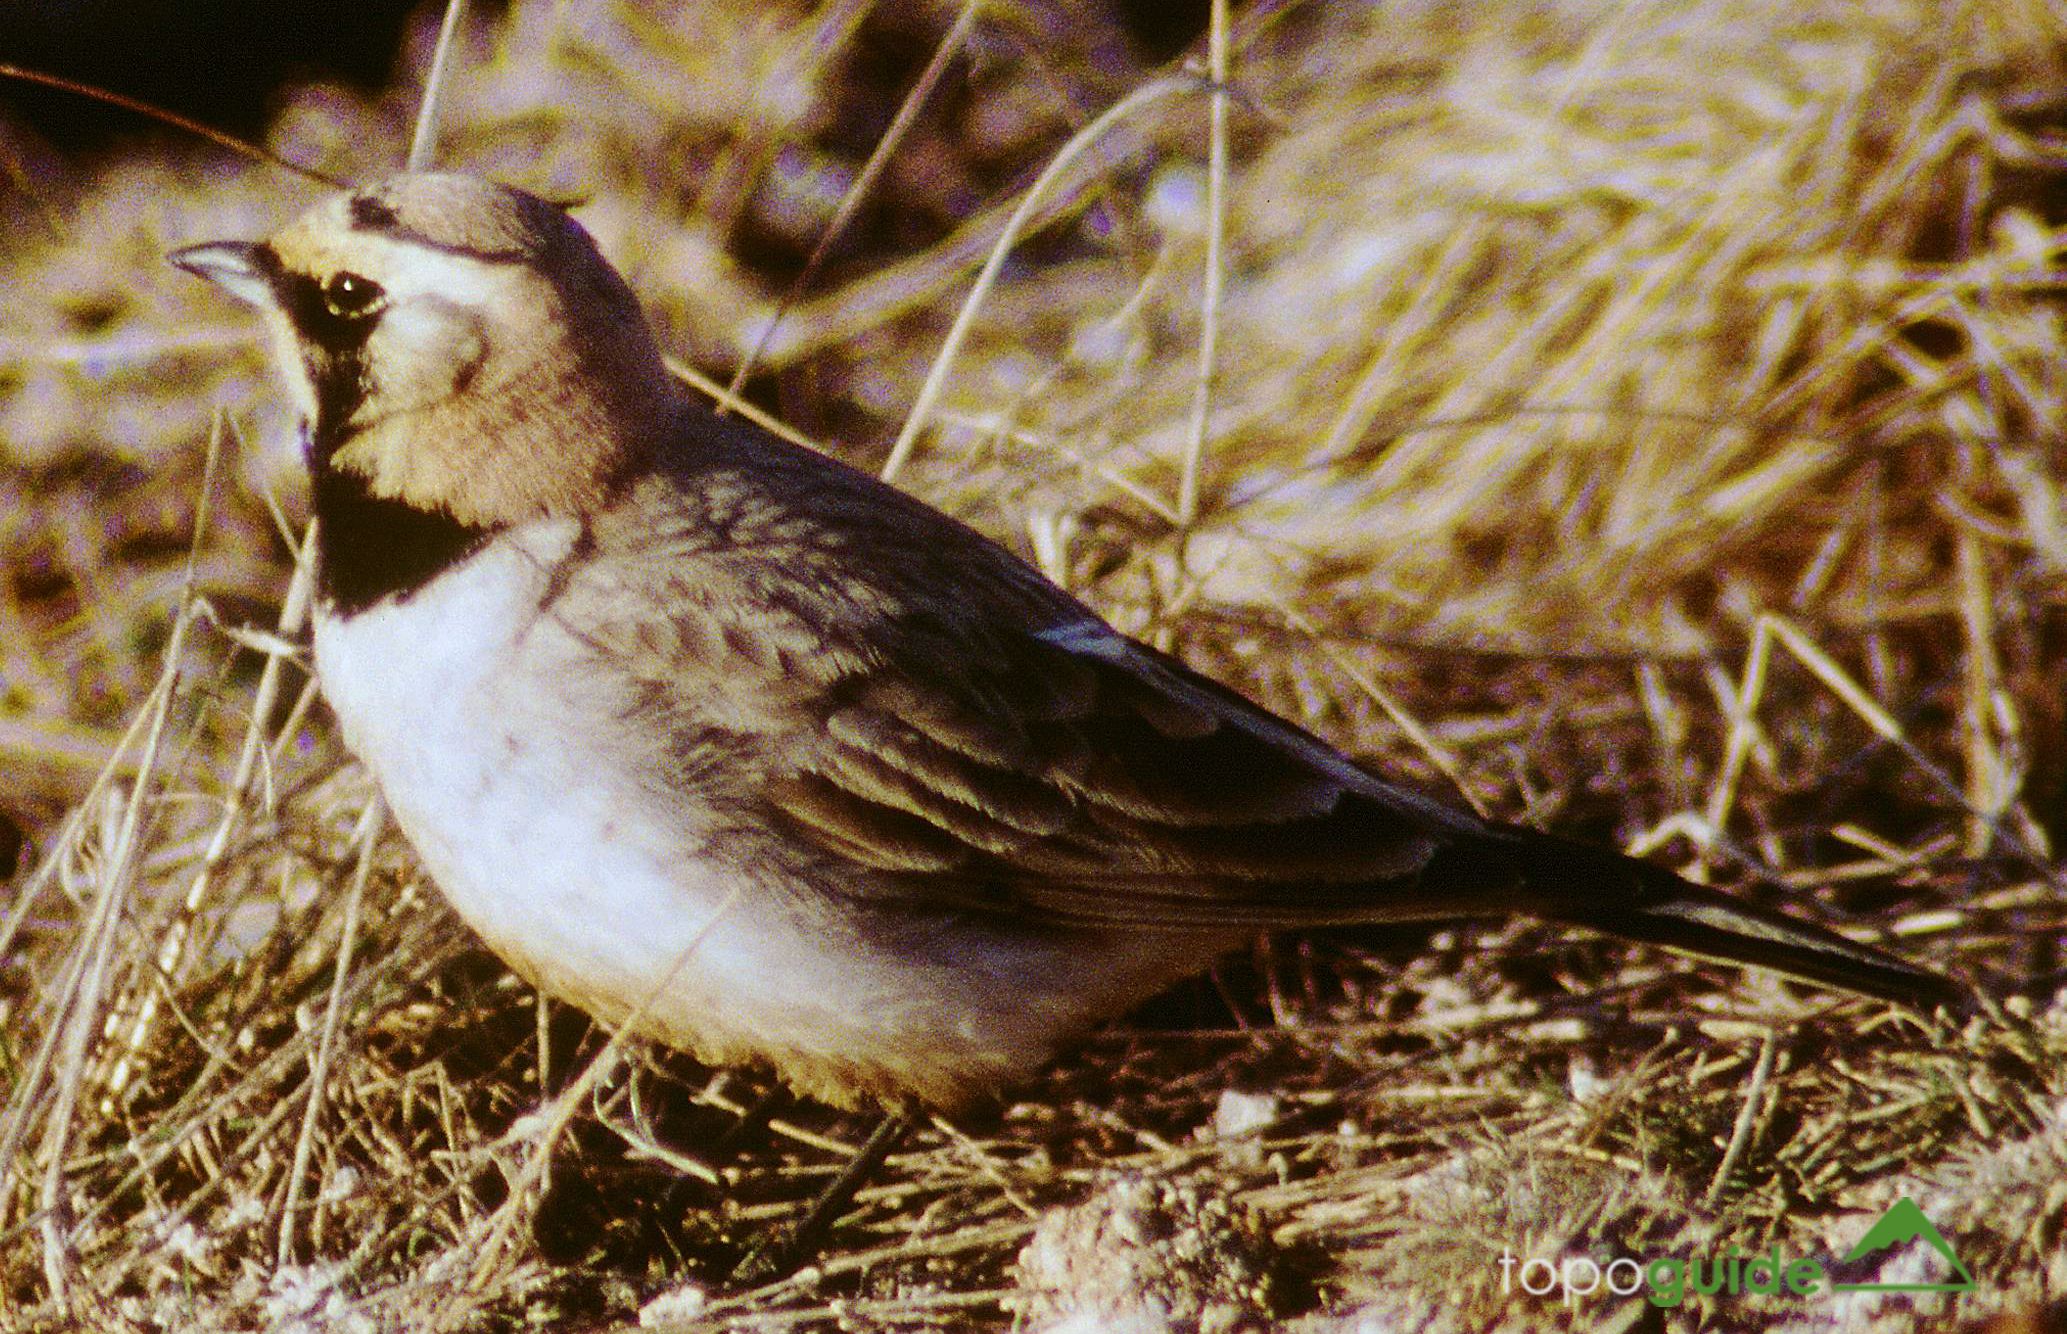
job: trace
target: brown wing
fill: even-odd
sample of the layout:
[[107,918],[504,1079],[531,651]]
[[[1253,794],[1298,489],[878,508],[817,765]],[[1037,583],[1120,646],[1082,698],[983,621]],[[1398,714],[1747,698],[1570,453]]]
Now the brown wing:
[[[857,863],[896,876],[926,894],[996,904],[1055,920],[1174,927],[1275,927],[1439,913],[1416,891],[1422,872],[1470,819],[1384,784],[1304,732],[1092,619],[1073,619],[1043,632],[901,627],[886,657],[839,680],[826,695],[821,744],[768,798],[794,829]],[[1494,873],[1480,890],[1491,896],[1519,877]]]
[[1544,834],[1484,822],[1377,779],[1310,735],[1165,657],[1088,618],[1032,635],[978,634],[937,654],[892,658],[843,679],[832,693],[818,759],[772,787],[771,797],[795,830],[931,899],[1006,908],[1022,918],[1147,928],[1254,929],[1526,911],[1699,955],[1755,964],[1917,1007],[1966,1005],[1963,988],[1809,923],[1690,884],[1662,868]]

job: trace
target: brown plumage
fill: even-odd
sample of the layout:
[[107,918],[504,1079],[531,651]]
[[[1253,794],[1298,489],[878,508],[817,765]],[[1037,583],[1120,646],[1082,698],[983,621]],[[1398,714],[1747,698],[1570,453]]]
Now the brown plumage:
[[265,243],[200,245],[174,257],[267,312],[279,359],[304,408],[321,539],[317,656],[327,695],[433,875],[469,921],[541,986],[715,1060],[760,1060],[817,1097],[959,1107],[1026,1075],[1071,1039],[1262,929],[1524,912],[1919,1006],[1957,1002],[1958,988],[1886,954],[1615,854],[1482,819],[1384,781],[1309,733],[1121,634],[993,542],[873,478],[703,408],[668,378],[632,295],[571,218],[526,194],[465,177],[419,174],[333,200]]

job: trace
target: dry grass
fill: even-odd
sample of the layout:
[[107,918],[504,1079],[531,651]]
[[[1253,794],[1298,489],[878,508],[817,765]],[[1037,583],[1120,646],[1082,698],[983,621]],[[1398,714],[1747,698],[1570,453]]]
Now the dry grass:
[[[602,1035],[524,992],[456,923],[371,806],[308,683],[290,574],[297,467],[247,323],[161,262],[175,244],[262,232],[314,196],[294,179],[169,141],[93,166],[58,159],[25,126],[0,129],[0,488],[0,809],[32,838],[0,913],[0,1327],[362,1329],[652,1322],[671,1328],[957,1328],[1080,1319],[1079,1327],[1646,1328],[1784,1322],[1909,1331],[2007,1314],[2057,1324],[2067,1292],[2067,1012],[2061,1009],[2059,815],[2067,789],[2067,330],[2058,301],[2067,236],[2067,20],[2044,0],[1260,5],[1233,14],[1223,98],[1192,67],[1148,68],[1115,30],[1060,5],[910,6],[527,4],[469,42],[448,93],[442,160],[573,199],[687,361],[722,377],[758,346],[749,393],[800,429],[1011,540],[1115,619],[1384,763],[1491,811],[1634,847],[1959,972],[1998,1002],[1962,1030],[1521,923],[1272,941],[1106,1033],[990,1117],[917,1134],[806,1275],[748,1294],[717,1287],[727,1261],[825,1179],[866,1126],[800,1105],[735,1126],[762,1086],[641,1049],[599,1068]],[[1556,1304],[1500,1289],[1499,1256],[1839,1254],[1900,1194],[1915,1196],[1981,1281],[1970,1295]],[[429,33],[386,99],[304,88],[282,110],[272,147],[337,175],[365,179],[401,162]],[[838,245],[772,333],[768,322],[857,176],[879,172]],[[954,32],[939,91],[885,147],[899,101]]]

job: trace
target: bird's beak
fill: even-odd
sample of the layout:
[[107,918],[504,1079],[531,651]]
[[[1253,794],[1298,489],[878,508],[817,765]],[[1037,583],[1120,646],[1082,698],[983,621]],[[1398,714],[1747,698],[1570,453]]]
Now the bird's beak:
[[174,265],[216,284],[236,299],[254,306],[263,307],[273,304],[274,292],[270,276],[271,266],[264,261],[269,258],[258,243],[222,241],[190,246],[171,253],[167,258]]

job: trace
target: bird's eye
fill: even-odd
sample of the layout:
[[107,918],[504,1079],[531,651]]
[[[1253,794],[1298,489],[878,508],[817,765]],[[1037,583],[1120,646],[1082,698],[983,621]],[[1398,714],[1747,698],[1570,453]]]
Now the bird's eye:
[[332,315],[342,319],[358,319],[374,313],[385,300],[385,292],[378,284],[362,276],[349,272],[338,272],[324,279],[321,286],[321,293],[326,308]]

